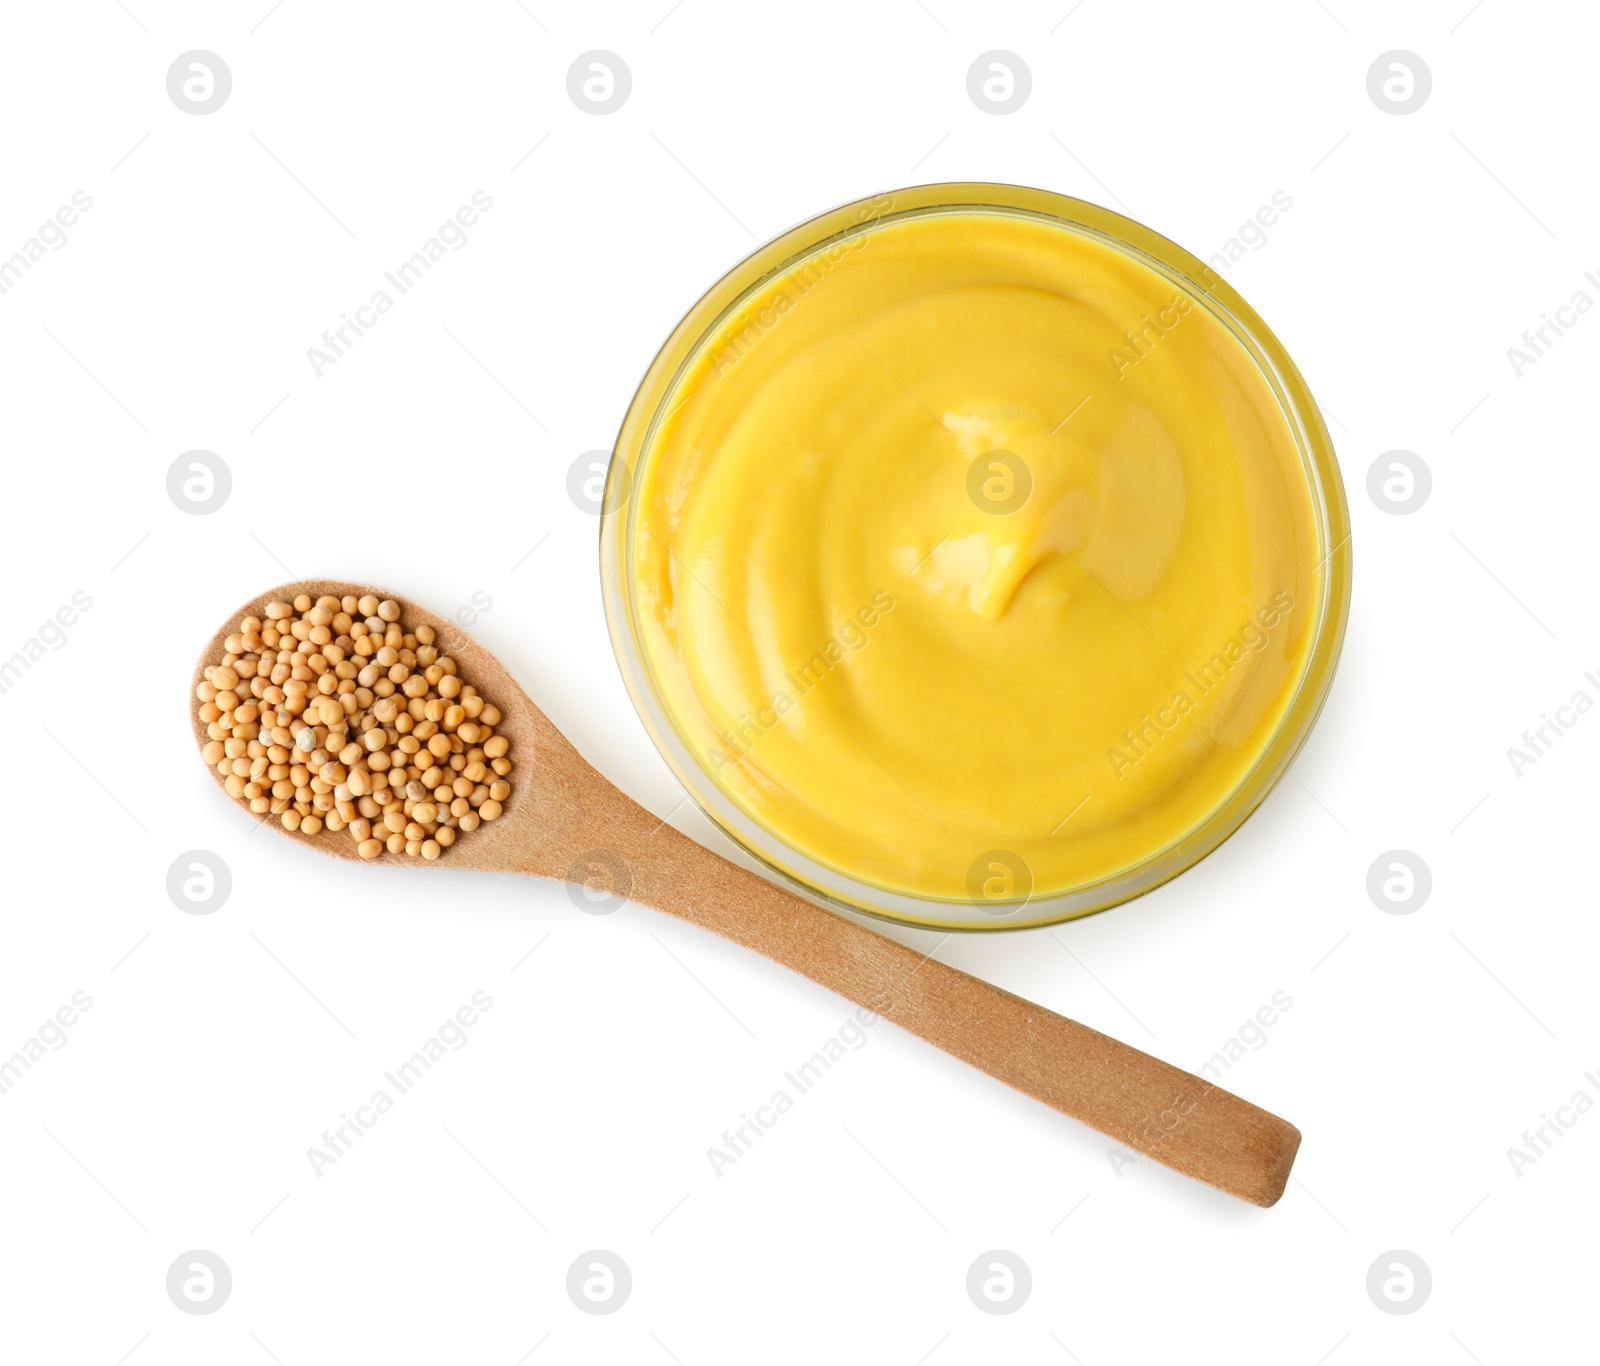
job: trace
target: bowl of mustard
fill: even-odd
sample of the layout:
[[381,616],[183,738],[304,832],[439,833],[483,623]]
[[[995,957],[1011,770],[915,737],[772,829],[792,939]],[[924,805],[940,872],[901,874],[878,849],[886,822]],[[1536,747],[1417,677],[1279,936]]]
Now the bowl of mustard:
[[611,460],[601,518],[602,579],[610,633],[633,702],[673,772],[709,818],[785,883],[823,903],[941,930],[1046,925],[1110,907],[1157,887],[1217,848],[1263,800],[1301,747],[1329,691],[1345,629],[1352,581],[1348,511],[1331,441],[1309,389],[1280,343],[1234,289],[1191,253],[1129,218],[1083,201],[1028,187],[966,182],[912,187],[838,207],[783,234],[734,267],[692,307],[652,362],[625,417]]

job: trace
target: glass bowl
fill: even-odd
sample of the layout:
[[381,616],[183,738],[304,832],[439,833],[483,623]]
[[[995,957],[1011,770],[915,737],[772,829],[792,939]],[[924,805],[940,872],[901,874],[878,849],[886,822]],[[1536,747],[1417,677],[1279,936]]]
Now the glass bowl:
[[[1199,861],[1236,830],[1275,785],[1304,742],[1328,694],[1345,632],[1352,579],[1348,509],[1329,434],[1303,379],[1278,340],[1231,286],[1200,260],[1167,239],[1123,215],[1074,198],[1032,188],[989,183],[950,183],[911,187],[843,205],[795,227],[753,252],[712,286],[674,329],[647,370],[623,421],[609,467],[602,505],[600,536],[603,595],[611,638],[627,688],[651,738],[689,795],[712,820],[781,882],[811,900],[907,924],[943,930],[993,930],[1050,925],[1112,907],[1154,889]],[[721,787],[678,731],[641,646],[635,578],[636,503],[630,496],[658,423],[672,410],[679,381],[757,291],[816,253],[858,246],[863,236],[911,216],[950,213],[992,213],[1040,221],[1114,247],[1170,281],[1222,324],[1259,368],[1298,450],[1316,534],[1310,645],[1297,683],[1270,737],[1259,737],[1260,754],[1206,819],[1115,875],[1069,889],[993,902],[924,896],[879,886],[817,861],[754,818]]]

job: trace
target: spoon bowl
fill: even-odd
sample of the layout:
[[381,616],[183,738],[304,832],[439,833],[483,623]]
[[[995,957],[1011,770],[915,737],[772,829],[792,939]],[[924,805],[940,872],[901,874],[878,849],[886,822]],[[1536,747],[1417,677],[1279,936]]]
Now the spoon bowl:
[[[517,844],[533,768],[539,760],[541,748],[553,740],[570,749],[492,653],[471,639],[456,624],[398,596],[366,585],[324,580],[311,580],[283,585],[262,594],[239,608],[209,641],[195,667],[191,698],[206,669],[223,657],[226,639],[246,616],[263,617],[266,605],[272,601],[292,602],[298,595],[343,597],[371,595],[399,603],[408,631],[421,624],[433,628],[443,654],[449,654],[459,664],[462,676],[503,713],[496,730],[510,741],[513,770],[511,789],[500,818],[462,836],[436,861],[385,852],[373,860],[360,859],[353,840],[324,831],[313,836],[287,830],[273,814],[256,817],[289,839],[325,855],[362,862],[393,865],[503,870],[523,852],[509,847]],[[210,738],[191,701],[190,714],[198,746]],[[210,770],[220,789],[224,782],[213,766]]]

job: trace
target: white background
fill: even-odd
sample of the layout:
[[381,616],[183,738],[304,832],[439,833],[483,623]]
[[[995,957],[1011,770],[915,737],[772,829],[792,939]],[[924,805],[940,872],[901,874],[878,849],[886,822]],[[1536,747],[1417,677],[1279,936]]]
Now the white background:
[[[1600,25],[1580,7],[1296,0],[1233,7],[904,3],[558,5],[550,0],[363,6],[88,1],[4,9],[0,256],[16,250],[79,189],[94,207],[0,299],[7,563],[0,650],[7,657],[79,589],[94,605],[1,699],[8,789],[0,1057],[82,990],[95,1004],[0,1101],[0,1356],[21,1362],[803,1362],[1436,1362],[1500,1366],[1591,1351],[1598,1116],[1586,1114],[1519,1176],[1506,1154],[1596,1070],[1593,712],[1518,778],[1505,751],[1600,669],[1593,613],[1595,313],[1517,378],[1505,350],[1600,271],[1591,89]],[[834,203],[919,181],[972,178],[1030,183],[1111,204],[1208,257],[1280,189],[1294,205],[1230,275],[1293,353],[1330,417],[1351,499],[1357,581],[1348,642],[1326,713],[1289,780],[1213,858],[1139,903],[1048,932],[906,941],[1184,1066],[1197,1067],[1280,989],[1294,1002],[1227,1085],[1300,1125],[1306,1140],[1285,1200],[1261,1212],[1145,1162],[1120,1167],[1104,1140],[882,1024],[739,1163],[715,1177],[705,1152],[850,1016],[842,1001],[738,950],[637,908],[588,917],[555,885],[466,873],[404,874],[318,859],[262,832],[220,798],[193,754],[184,697],[196,649],[237,602],[293,576],[372,580],[449,613],[480,590],[494,599],[475,631],[601,771],[697,837],[713,839],[655,756],[621,687],[601,618],[595,523],[564,492],[573,457],[608,445],[653,349],[705,286],[760,242]],[[477,989],[495,1001],[469,1037],[336,1165],[315,1176],[305,1153]],[[480,188],[495,205],[448,258],[319,379],[305,353]],[[610,1317],[581,1315],[565,1293],[566,1268],[588,1248],[614,1250],[633,1271],[632,1298]],[[227,1261],[233,1295],[208,1317],[179,1314],[163,1288],[172,1259],[200,1247]],[[1009,1317],[980,1314],[964,1288],[973,1259],[998,1247],[1028,1263],[1033,1296]],[[1380,1314],[1364,1288],[1373,1259],[1398,1247],[1432,1268],[1432,1298],[1411,1316]],[[232,897],[211,916],[180,914],[164,890],[169,864],[198,847],[232,868]],[[1426,860],[1434,892],[1414,915],[1381,914],[1365,892],[1368,866],[1395,847]],[[1419,453],[1435,482],[1420,512],[1388,516],[1366,494],[1367,467],[1395,447]],[[219,512],[187,516],[166,495],[168,465],[196,447],[226,460],[234,489]],[[568,99],[566,69],[590,48],[621,54],[634,76],[628,103],[600,118]],[[226,105],[197,118],[168,99],[166,70],[190,48],[220,53],[234,76]],[[1390,48],[1419,53],[1434,74],[1428,103],[1400,118],[1368,99],[1367,68]],[[1018,53],[1033,72],[1029,102],[997,118],[968,99],[966,70],[990,48]]]

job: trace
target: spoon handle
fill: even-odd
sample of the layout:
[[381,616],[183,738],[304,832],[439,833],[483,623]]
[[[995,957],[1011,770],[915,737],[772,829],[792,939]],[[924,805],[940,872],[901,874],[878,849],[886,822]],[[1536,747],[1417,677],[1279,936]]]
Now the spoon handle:
[[1213,1084],[803,900],[702,847],[613,789],[604,811],[591,810],[590,834],[609,841],[608,853],[622,856],[631,878],[629,899],[702,927],[778,962],[1018,1090],[1175,1170],[1260,1206],[1272,1206],[1282,1194],[1302,1136],[1294,1126]]

